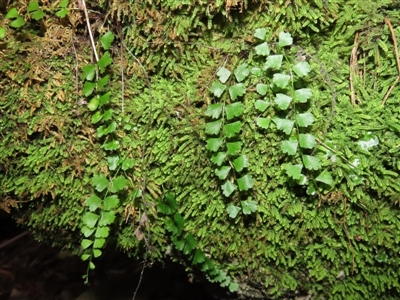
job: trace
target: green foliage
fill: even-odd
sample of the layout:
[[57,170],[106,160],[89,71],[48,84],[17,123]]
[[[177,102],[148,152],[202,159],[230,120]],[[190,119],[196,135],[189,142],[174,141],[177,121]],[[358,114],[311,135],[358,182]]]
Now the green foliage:
[[[219,137],[212,137],[208,138],[206,147],[210,152],[218,152],[212,156],[211,161],[218,166],[214,171],[216,176],[224,182],[221,185],[222,192],[225,197],[231,197],[235,191],[241,192],[247,191],[253,187],[255,182],[251,175],[243,171],[248,167],[249,163],[247,156],[242,151],[239,139],[242,128],[242,124],[241,117],[245,110],[245,105],[239,100],[246,94],[246,87],[242,82],[249,76],[250,70],[247,64],[243,63],[237,67],[232,72],[224,67],[221,67],[217,72],[220,81],[215,81],[211,84],[210,91],[216,98],[222,98],[222,102],[209,105],[205,114],[216,121],[206,122],[205,129],[206,134]],[[238,211],[232,212],[230,208],[232,205],[227,208],[229,216],[236,216]],[[235,78],[230,78],[233,72]],[[225,97],[225,91],[230,95]]]
[[184,229],[185,219],[178,211],[178,205],[174,195],[168,192],[165,196],[157,201],[157,209],[160,214],[165,214],[165,222],[166,230],[170,232],[172,241],[175,247],[179,252],[183,253],[188,260],[192,262],[193,265],[207,274],[208,279],[212,282],[217,282],[223,287],[228,287],[231,292],[236,292],[239,287],[237,283],[233,281],[224,271],[220,270],[214,262],[209,258],[206,255],[201,249],[197,247],[198,243],[192,233],[187,233]]
[[[201,2],[164,0],[158,1],[87,2],[88,9],[108,15],[104,23],[114,32],[121,32],[121,39],[127,47],[118,48],[118,43],[110,41],[109,57],[104,56],[105,71],[101,75],[97,64],[82,70],[92,60],[89,40],[77,24],[85,24],[81,10],[68,10],[69,18],[59,20],[39,1],[39,9],[46,13],[39,25],[27,11],[27,4],[14,1],[6,10],[14,8],[26,23],[20,31],[8,25],[18,17],[0,20],[7,46],[1,50],[0,78],[0,206],[9,210],[19,207],[18,222],[30,226],[36,237],[82,254],[81,241],[88,262],[97,255],[104,255],[105,247],[117,247],[135,259],[162,260],[170,245],[176,247],[172,259],[189,264],[195,261],[206,271],[215,264],[223,272],[209,278],[223,280],[225,276],[240,284],[241,298],[286,298],[300,289],[310,291],[312,298],[397,299],[399,292],[399,207],[399,90],[394,88],[384,106],[382,100],[398,75],[392,36],[383,18],[389,18],[397,35],[400,20],[394,1],[288,1],[248,1],[233,7],[233,1]],[[181,217],[174,218],[177,208],[170,208],[171,215],[157,214],[155,207],[163,189],[172,191]],[[349,56],[356,51],[358,69],[354,78],[355,105],[350,105]],[[292,47],[286,34],[279,45],[282,23],[294,38]],[[104,27],[92,23],[95,37],[104,35]],[[220,98],[205,92],[213,81]],[[78,234],[85,222],[94,227],[85,231],[89,238]],[[125,114],[121,111],[122,85],[125,89]],[[75,43],[76,57],[68,31],[80,39]],[[118,195],[119,205],[112,209],[115,200],[104,200],[112,195]],[[228,177],[226,191],[234,190],[227,198],[221,189]],[[249,181],[246,173],[255,181],[252,189],[244,190]],[[209,111],[207,122],[217,122],[213,126],[204,124],[204,111]],[[86,206],[85,200],[95,195],[102,201],[95,198]],[[145,239],[154,247],[147,251]],[[356,31],[358,48],[353,51]],[[181,230],[181,237],[171,240]]]
[[[39,7],[39,1],[30,1],[26,8],[26,15],[20,15],[16,7],[9,9],[5,17],[7,19],[13,19],[9,24],[9,26],[16,29],[20,28],[26,24],[26,18],[32,19],[38,21],[42,20],[45,16],[45,12],[46,8]],[[66,0],[62,0],[56,8],[57,12],[54,14],[58,17],[62,18],[66,16],[68,12],[67,7],[70,1]],[[0,39],[4,38],[6,33],[6,28],[0,26]]]
[[[328,185],[333,183],[332,176],[328,170],[322,170],[321,176],[314,172],[321,168],[320,158],[307,154],[316,149],[316,137],[309,132],[309,128],[314,122],[314,115],[309,111],[304,111],[304,107],[296,104],[307,104],[312,95],[311,89],[301,86],[304,79],[312,69],[307,61],[295,63],[295,58],[290,59],[284,48],[292,45],[293,40],[290,34],[283,32],[279,34],[278,48],[279,54],[271,54],[271,48],[266,40],[254,47],[255,54],[262,57],[255,59],[251,66],[247,63],[243,63],[236,67],[232,72],[223,66],[216,72],[219,79],[211,84],[210,91],[221,102],[210,104],[205,115],[217,121],[210,121],[205,124],[205,133],[211,136],[220,136],[208,138],[206,148],[212,152],[218,152],[211,157],[211,161],[219,167],[215,169],[215,175],[224,182],[221,186],[223,195],[227,197],[235,197],[234,192],[243,192],[253,188],[255,181],[250,174],[243,173],[244,169],[249,167],[249,161],[239,145],[235,150],[229,150],[230,141],[235,140],[234,144],[240,141],[243,121],[239,121],[244,113],[249,111],[243,102],[235,102],[246,94],[247,86],[256,83],[256,92],[262,99],[257,99],[254,105],[255,109],[263,113],[258,115],[256,123],[260,130],[271,130],[269,127],[272,119],[278,131],[281,131],[288,137],[281,142],[281,152],[289,157],[282,165],[290,179],[297,181],[300,185],[306,185],[310,182],[321,182]],[[236,217],[238,213],[238,206],[230,204],[227,210],[229,217]],[[254,37],[265,39],[267,28],[260,28],[255,31]],[[250,68],[264,70],[250,76]],[[308,174],[300,173],[304,170],[314,171]],[[244,214],[249,214],[249,210],[242,209]],[[225,91],[229,91],[229,97],[225,96]],[[236,78],[229,78],[233,73]],[[251,211],[256,212],[256,206]]]
[[[114,224],[116,217],[116,210],[120,205],[120,198],[121,192],[127,188],[129,183],[128,179],[123,175],[118,175],[121,168],[125,171],[131,168],[134,162],[130,159],[126,160],[120,160],[120,156],[118,155],[119,141],[115,139],[114,133],[116,129],[116,123],[113,116],[113,110],[110,108],[111,94],[110,92],[103,93],[110,78],[108,74],[103,77],[99,77],[99,74],[104,74],[107,68],[112,62],[109,52],[106,51],[95,65],[87,65],[82,67],[82,72],[81,79],[84,80],[83,93],[87,97],[91,96],[88,105],[89,110],[94,112],[91,119],[93,124],[98,124],[97,134],[98,138],[103,140],[102,148],[110,154],[106,158],[109,172],[98,174],[94,174],[91,179],[91,183],[96,192],[94,192],[86,199],[85,204],[89,211],[83,215],[82,220],[83,225],[81,231],[85,238],[81,241],[81,245],[83,252],[81,255],[82,260],[88,261],[88,270],[84,277],[88,283],[89,269],[94,269],[95,265],[92,260],[102,255],[101,249],[105,247],[106,241],[110,234],[110,227]],[[105,51],[109,49],[115,36],[110,32],[108,32],[99,39]]]

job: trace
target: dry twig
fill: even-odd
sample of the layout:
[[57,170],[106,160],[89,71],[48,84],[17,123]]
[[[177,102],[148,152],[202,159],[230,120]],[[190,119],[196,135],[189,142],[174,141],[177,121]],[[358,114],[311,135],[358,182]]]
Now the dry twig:
[[94,54],[95,55],[96,63],[100,60],[99,59],[95,45],[95,44],[92,33],[90,23],[88,14],[85,2],[85,0],[78,0],[78,4],[80,8],[84,11],[85,16],[88,30]]
[[400,78],[400,61],[398,51],[397,42],[392,24],[388,18],[385,18],[385,22],[388,26],[391,33],[392,39],[394,44],[394,48],[397,66],[398,71],[398,75],[382,101],[382,105],[386,105],[385,104],[389,96],[394,88],[398,82]]
[[358,38],[358,33],[356,33],[354,41],[354,45],[351,53],[350,60],[350,81],[351,99],[351,103],[353,107],[355,106],[356,102],[356,95],[354,87],[354,75],[358,73],[358,65],[357,60],[358,62],[357,56],[358,46],[357,42]]

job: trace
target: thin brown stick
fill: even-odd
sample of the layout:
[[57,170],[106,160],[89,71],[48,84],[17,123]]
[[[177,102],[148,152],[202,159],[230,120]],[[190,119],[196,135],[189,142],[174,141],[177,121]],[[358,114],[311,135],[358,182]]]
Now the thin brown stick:
[[78,0],[78,4],[82,9],[84,12],[85,16],[90,39],[95,57],[96,61],[96,64],[99,60],[99,59],[95,45],[91,29],[89,18],[85,2],[85,0]]
[[385,104],[389,96],[394,88],[398,82],[400,78],[400,61],[399,57],[398,50],[397,42],[393,27],[389,19],[387,18],[385,18],[385,22],[388,26],[391,33],[392,40],[393,40],[395,55],[398,73],[398,75],[395,80],[394,82],[386,94],[382,102],[382,105],[386,105]]
[[122,44],[123,40],[120,30],[119,32],[119,36],[121,43],[120,47],[121,65],[121,105],[122,115],[124,112],[124,100],[125,96],[124,93],[125,88],[124,77],[124,59],[123,46]]
[[11,239],[7,240],[0,244],[0,249],[1,249],[7,246],[21,238],[30,233],[27,231],[24,232],[18,235]]
[[358,69],[357,60],[357,56],[358,46],[357,41],[358,37],[358,33],[356,33],[354,41],[354,45],[351,53],[350,60],[350,67],[349,65],[350,73],[350,81],[351,99],[351,103],[353,107],[355,106],[356,102],[356,95],[354,87],[354,75],[358,73],[357,71]]

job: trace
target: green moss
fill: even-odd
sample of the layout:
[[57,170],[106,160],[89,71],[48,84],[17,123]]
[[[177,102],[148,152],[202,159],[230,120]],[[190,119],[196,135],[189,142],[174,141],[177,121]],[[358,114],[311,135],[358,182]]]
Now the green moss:
[[[145,175],[147,184],[145,198],[149,211],[149,227],[154,251],[147,253],[143,240],[139,242],[134,234],[143,209],[143,202],[125,197],[117,211],[119,220],[113,225],[109,247],[119,247],[134,257],[149,255],[152,260],[160,260],[171,243],[166,234],[165,220],[155,209],[156,200],[166,192],[174,193],[179,204],[179,212],[185,219],[185,231],[194,234],[200,248],[222,269],[238,282],[246,282],[258,287],[266,295],[277,297],[297,288],[333,298],[396,298],[399,292],[399,234],[398,205],[400,190],[398,178],[400,170],[398,89],[393,90],[384,106],[382,100],[398,75],[391,36],[383,18],[387,15],[398,33],[399,16],[389,1],[364,1],[362,7],[354,1],[293,1],[286,7],[277,1],[250,1],[228,9],[223,1],[208,4],[193,1],[178,8],[175,1],[143,1],[139,4],[126,2],[121,7],[110,1],[105,3],[111,25],[119,20],[126,45],[141,63],[150,77],[150,87],[140,64],[123,48],[114,47],[111,85],[112,103],[119,125],[117,132],[122,153],[135,161],[132,171],[127,174],[136,188],[141,188]],[[108,172],[106,154],[95,135],[96,127],[90,123],[91,114],[85,105],[81,92],[83,83],[75,76],[75,65],[90,61],[90,54],[82,50],[90,43],[75,44],[77,57],[68,38],[51,50],[41,52],[33,44],[7,31],[8,48],[2,50],[0,104],[0,207],[9,208],[18,201],[20,221],[31,227],[38,237],[79,251],[81,220],[84,213],[84,202],[91,192],[90,179],[96,174]],[[313,77],[305,83],[314,90],[310,108],[316,119],[312,132],[327,145],[334,147],[336,154],[321,146],[316,150],[328,158],[323,164],[333,175],[335,184],[329,188],[319,184],[315,195],[307,195],[306,189],[289,181],[281,168],[280,135],[273,130],[262,133],[255,129],[251,108],[256,98],[250,95],[246,100],[245,126],[241,136],[250,162],[249,171],[257,182],[248,197],[258,203],[257,213],[235,219],[229,218],[226,208],[228,201],[220,191],[221,182],[215,175],[206,144],[204,111],[212,99],[208,89],[219,66],[235,67],[241,63],[254,59],[248,52],[254,45],[253,30],[265,26],[271,29],[267,36],[272,38],[283,29],[294,36],[296,48],[291,54],[311,62]],[[349,60],[358,31],[358,64],[361,75],[355,78],[356,107],[350,105]],[[120,61],[124,66],[124,87],[125,113],[121,113],[121,90]],[[360,148],[359,143],[371,137],[378,137],[379,144],[369,149]],[[173,251],[173,258],[190,264],[190,260]],[[354,173],[347,162],[359,163],[359,173]],[[344,279],[336,279],[342,271],[347,275]],[[85,41],[80,28],[73,28]],[[63,51],[64,55],[58,56],[56,50]]]

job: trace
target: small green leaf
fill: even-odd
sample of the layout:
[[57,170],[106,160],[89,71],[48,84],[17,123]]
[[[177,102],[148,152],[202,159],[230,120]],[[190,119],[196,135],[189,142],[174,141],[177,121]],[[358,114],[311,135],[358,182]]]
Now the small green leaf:
[[190,254],[192,251],[196,246],[197,242],[192,233],[189,233],[185,238],[185,246],[183,250],[183,253],[186,255]]
[[269,118],[264,118],[260,117],[256,119],[256,124],[260,127],[264,129],[268,129],[269,125],[270,125],[271,119]]
[[112,57],[111,59],[110,54],[107,50],[102,56],[97,63],[98,66],[101,74],[104,73],[106,67],[112,63]]
[[220,83],[226,83],[229,78],[231,74],[231,72],[227,69],[223,67],[219,68],[219,69],[217,73],[217,77],[218,76],[220,81],[222,82]]
[[[114,121],[110,123],[107,127],[107,134],[110,133],[114,132],[116,129],[116,122]],[[119,145],[119,142],[118,143]]]
[[211,161],[215,164],[219,166],[223,165],[222,164],[225,160],[227,156],[227,153],[223,152],[218,152],[218,153],[212,156]]
[[283,153],[285,153],[289,155],[295,155],[297,151],[298,144],[297,140],[284,140],[286,141],[282,141],[281,145],[281,149]]
[[310,113],[306,112],[308,113],[304,113],[298,114],[296,116],[296,121],[299,127],[307,127],[313,123],[314,121],[314,117],[312,113]]
[[220,116],[222,111],[222,107],[223,107],[222,103],[216,103],[218,104],[213,104],[208,107],[206,112],[206,116],[208,116],[214,119],[218,119]]
[[95,238],[107,238],[109,235],[109,231],[110,231],[109,227],[97,227],[96,233],[95,234]]
[[133,199],[140,198],[142,197],[142,193],[140,189],[132,189],[130,193],[129,192],[129,197],[127,198]]
[[244,63],[240,65],[234,70],[234,74],[238,82],[241,82],[249,75],[250,71],[247,63]]
[[223,139],[222,137],[220,138],[213,138],[207,139],[207,142],[206,149],[213,152],[217,152],[222,145],[223,143]]
[[238,133],[241,131],[241,122],[239,121],[238,121],[224,125],[224,130],[227,138],[229,138],[233,137]]
[[183,240],[179,240],[175,237],[174,236],[172,240],[173,242],[173,243],[178,251],[183,251],[185,245],[185,241]]
[[315,195],[316,191],[316,189],[314,185],[312,184],[310,184],[307,188],[306,193],[309,195]]
[[88,238],[89,237],[95,232],[95,228],[90,228],[86,226],[83,226],[81,229],[81,231],[84,236],[84,237]]
[[293,71],[300,77],[303,77],[307,75],[311,70],[311,67],[307,61],[303,61],[298,63],[293,67]]
[[106,121],[110,120],[112,117],[113,113],[113,109],[111,108],[106,110],[105,110],[103,114],[103,120]]
[[251,74],[252,74],[258,77],[262,76],[263,74],[261,68],[255,67],[254,67],[250,70]]
[[92,212],[87,212],[82,218],[82,222],[89,228],[91,229],[95,227],[97,222],[99,218],[99,215],[95,214]]
[[86,199],[85,204],[85,205],[89,207],[89,210],[93,212],[94,211],[99,207],[100,207],[101,203],[102,203],[102,199],[97,196],[96,194],[92,194],[89,198]]
[[87,97],[91,95],[93,92],[96,84],[94,82],[86,81],[84,84],[82,91],[83,95]]
[[220,131],[222,123],[222,120],[217,120],[217,121],[206,123],[205,130],[206,133],[212,135],[217,135]]
[[263,96],[266,95],[267,92],[269,88],[269,85],[260,83],[256,85],[256,90],[259,94]]
[[98,192],[101,192],[108,187],[109,182],[105,176],[104,174],[100,174],[93,177],[91,181],[92,181],[92,184]]
[[252,175],[247,174],[241,177],[242,178],[237,179],[237,181],[239,188],[240,191],[245,191],[251,189],[254,185],[255,181],[254,180],[251,176]]
[[218,98],[222,95],[226,88],[227,87],[219,82],[214,81],[211,86],[210,89],[210,90],[213,94],[215,96]]
[[299,141],[300,147],[307,149],[313,149],[316,144],[315,137],[311,134],[299,134]]
[[175,213],[173,219],[174,217],[174,223],[176,224],[178,231],[178,236],[181,233],[184,227],[185,220],[182,216],[181,214],[177,213]]
[[266,35],[267,31],[267,29],[265,28],[259,28],[255,30],[255,32],[254,37],[255,37],[261,40],[265,40]]
[[[90,111],[94,111],[98,108],[99,104],[99,98],[100,97],[96,96],[92,98],[91,99],[87,105]],[[99,116],[99,115],[94,116],[96,117],[92,117],[92,121],[97,119]],[[101,117],[103,117],[100,111],[97,113],[101,114]]]
[[3,39],[5,37],[6,29],[4,27],[0,27],[0,39]]
[[282,130],[284,132],[288,135],[290,134],[293,128],[294,122],[294,121],[286,119],[277,118],[273,118],[272,120],[276,125],[278,130]]
[[81,80],[93,80],[97,69],[96,65],[86,65],[82,67],[82,71]]
[[99,249],[103,248],[106,240],[103,238],[99,238],[95,239],[93,246],[94,248]]
[[245,85],[242,83],[238,83],[229,87],[229,93],[232,100],[233,101],[240,97],[244,95],[246,91]]
[[27,9],[28,13],[29,12],[35,11],[39,9],[39,5],[38,1],[32,1],[30,2],[29,3]]
[[193,258],[193,264],[197,264],[202,263],[205,261],[205,255],[203,251],[199,249],[196,249],[196,251]]
[[236,217],[240,211],[241,210],[240,207],[232,205],[231,203],[227,208],[227,211],[230,218],[236,218]]
[[248,200],[244,201],[241,201],[242,210],[245,215],[248,215],[252,213],[257,211],[258,206],[256,202],[252,200]]
[[166,230],[170,232],[174,235],[178,235],[179,232],[177,227],[174,221],[172,220],[174,219],[169,218],[165,221],[164,225]]
[[15,18],[19,17],[19,15],[17,9],[14,7],[10,9],[7,13],[5,17],[6,18]]
[[242,142],[231,142],[226,144],[227,148],[228,155],[234,155],[240,152],[242,146]]
[[66,8],[68,6],[69,2],[68,0],[62,0],[59,5],[60,8]]
[[324,170],[315,180],[326,184],[330,186],[332,186],[334,183],[331,173],[325,170]]
[[270,53],[269,47],[267,42],[265,42],[255,47],[256,54],[259,55],[264,56],[268,56]]
[[244,112],[245,108],[243,104],[239,102],[235,102],[227,105],[225,107],[226,116],[227,120],[230,120],[235,117],[238,117]]
[[288,164],[290,165],[287,165],[285,169],[286,169],[286,173],[287,175],[295,180],[299,180],[301,176],[301,173],[303,166],[302,164],[298,164],[294,165]]
[[221,187],[224,195],[227,197],[229,197],[237,188],[237,186],[229,181],[227,180]]
[[18,28],[22,27],[25,23],[25,21],[23,17],[17,17],[16,19],[12,21],[9,25],[14,28]]
[[99,97],[99,106],[102,106],[109,103],[111,94],[112,93],[108,92],[104,94]]
[[227,175],[228,177],[229,172],[231,169],[232,168],[228,166],[224,166],[219,169],[215,169],[215,173],[218,178],[222,180],[226,179]]
[[201,270],[202,272],[206,272],[211,270],[215,270],[215,267],[212,261],[207,257],[206,256],[204,264],[202,266]]
[[298,180],[297,181],[298,184],[301,185],[308,185],[308,179],[305,175],[301,174],[300,175],[300,176]]
[[113,171],[114,170],[117,168],[118,160],[119,162],[119,157],[117,156],[109,156],[108,158],[107,156],[107,160],[109,169]]
[[279,35],[279,45],[280,47],[289,46],[293,44],[293,39],[289,33],[281,32]]
[[81,245],[82,249],[86,249],[90,247],[93,243],[93,241],[92,240],[84,239],[81,241]]
[[115,140],[110,140],[112,141],[105,142],[102,146],[106,151],[110,151],[118,149],[120,145],[119,141]]
[[103,209],[107,211],[110,210],[111,210],[117,207],[119,203],[119,200],[117,195],[113,195],[106,197],[104,200],[104,204]]
[[126,188],[128,184],[128,180],[123,176],[122,175],[117,177],[112,180],[111,185],[110,191],[113,193],[115,193]]
[[42,19],[45,15],[43,11],[41,10],[39,10],[32,13],[32,18],[37,21]]
[[60,18],[64,18],[68,13],[68,10],[65,8],[62,9],[56,12],[56,16]]
[[109,81],[110,75],[106,75],[106,76],[99,78],[99,80],[97,82],[97,89],[99,92],[102,91],[103,88],[107,85]]
[[243,169],[248,167],[248,160],[246,155],[240,155],[239,157],[235,159],[232,163],[234,167],[237,172],[241,172]]
[[261,112],[264,112],[269,106],[270,105],[269,102],[262,100],[256,100],[255,104],[255,108]]
[[302,155],[302,157],[303,163],[305,168],[309,170],[317,170],[321,167],[319,158],[314,156],[306,155]]
[[85,261],[89,259],[91,255],[89,254],[82,254],[81,257],[82,261]]
[[278,70],[281,68],[283,59],[283,55],[269,55],[267,58],[266,62],[264,66],[264,70],[272,69],[277,70]]
[[[176,205],[174,207],[174,204],[170,202],[166,201],[158,200],[157,203],[157,211],[163,213],[167,215],[171,215],[171,214],[175,213],[176,209]],[[176,204],[176,202],[174,203]]]
[[239,284],[234,282],[231,282],[229,285],[229,291],[232,293],[237,292],[239,289]]
[[164,198],[165,198],[165,202],[175,211],[177,210],[177,204],[174,194],[170,193],[167,193]]
[[100,257],[102,253],[101,250],[97,249],[93,249],[93,256],[96,258]]
[[277,73],[273,75],[273,80],[272,80],[274,84],[278,87],[283,89],[287,86],[291,79],[291,76],[290,76],[286,74]]
[[96,131],[97,135],[98,138],[99,136],[99,138],[103,136],[108,134],[108,126],[102,125],[98,127]]
[[101,215],[98,226],[107,226],[113,224],[115,220],[115,213],[112,211],[103,211],[101,214]]
[[312,92],[310,88],[302,88],[304,89],[299,89],[295,90],[294,94],[294,98],[296,102],[302,103],[306,103],[311,96],[312,96]]
[[[101,111],[97,111],[91,118],[91,123],[94,124],[98,123],[103,117],[103,113]],[[96,100],[94,103],[90,104],[90,102],[89,101],[90,106],[89,104],[88,106],[91,111],[96,109],[97,108],[96,104]]]
[[111,46],[112,43],[114,39],[114,36],[112,32],[108,31],[100,38],[100,42],[104,50],[108,50]]
[[284,94],[278,93],[277,93],[275,97],[274,102],[281,110],[286,110],[289,106],[292,100],[292,97],[290,97]]
[[125,171],[133,167],[134,165],[134,159],[130,158],[129,159],[125,159],[122,163],[122,166],[121,167],[123,171]]

